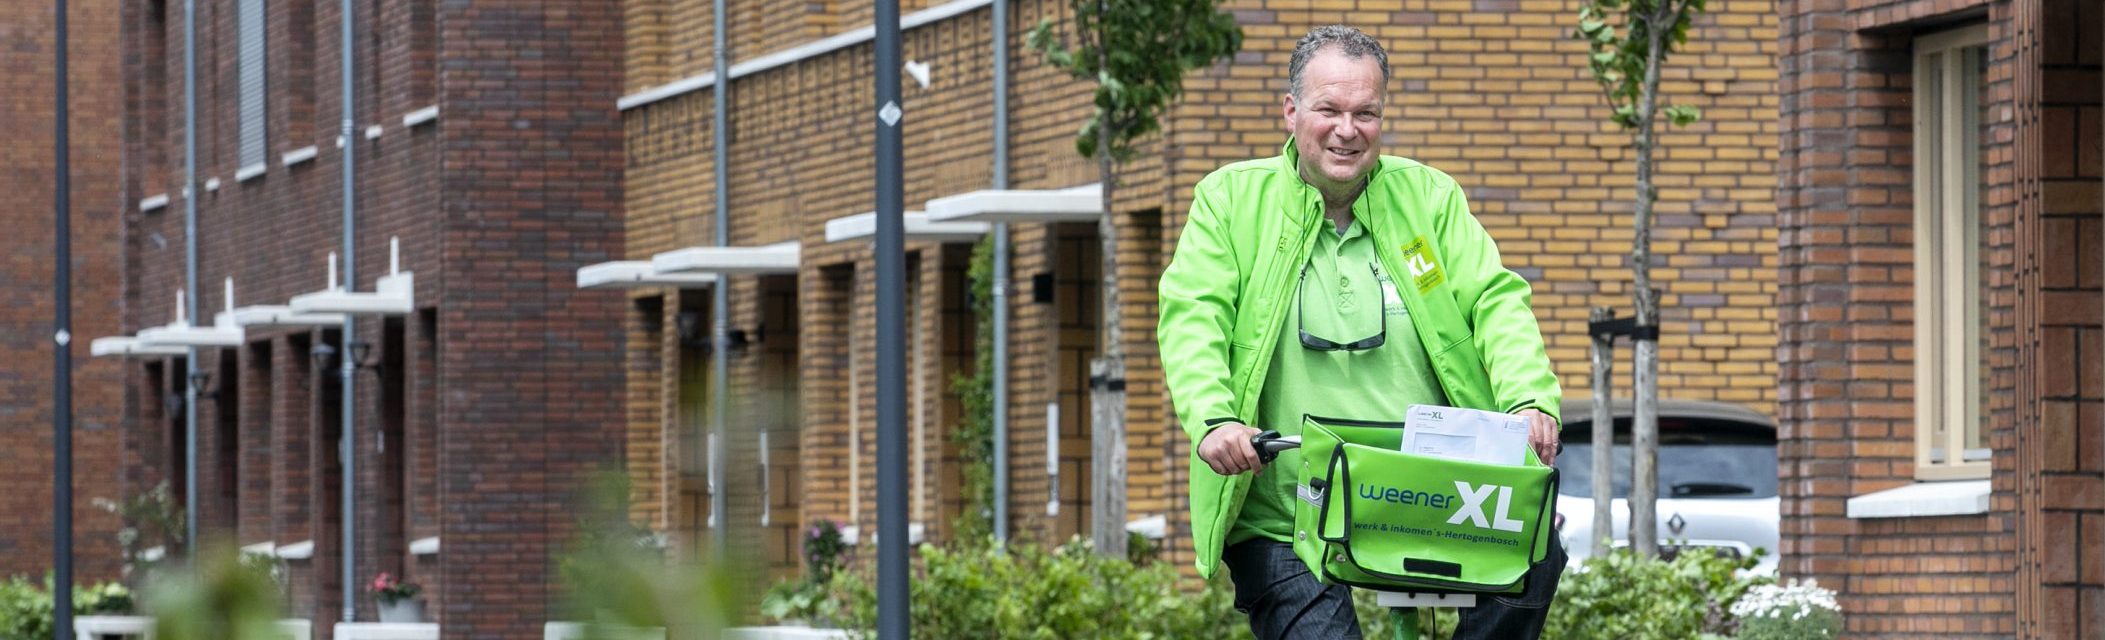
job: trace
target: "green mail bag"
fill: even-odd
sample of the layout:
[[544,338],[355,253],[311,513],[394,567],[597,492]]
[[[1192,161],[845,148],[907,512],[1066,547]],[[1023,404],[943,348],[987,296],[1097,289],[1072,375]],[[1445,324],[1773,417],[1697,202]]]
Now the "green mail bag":
[[1529,567],[1547,558],[1555,509],[1557,472],[1528,451],[1525,466],[1501,465],[1410,454],[1400,451],[1404,423],[1359,421],[1306,416],[1302,430],[1300,482],[1295,509],[1295,553],[1323,581],[1382,591],[1479,594],[1520,592]]

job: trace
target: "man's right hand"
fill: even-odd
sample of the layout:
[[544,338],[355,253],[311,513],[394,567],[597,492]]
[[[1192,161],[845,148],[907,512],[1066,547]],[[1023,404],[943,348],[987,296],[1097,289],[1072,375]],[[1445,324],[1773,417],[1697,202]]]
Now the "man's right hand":
[[1226,422],[1217,426],[1205,436],[1199,446],[1198,456],[1208,464],[1215,473],[1226,476],[1259,469],[1263,466],[1251,441],[1261,431],[1237,422]]

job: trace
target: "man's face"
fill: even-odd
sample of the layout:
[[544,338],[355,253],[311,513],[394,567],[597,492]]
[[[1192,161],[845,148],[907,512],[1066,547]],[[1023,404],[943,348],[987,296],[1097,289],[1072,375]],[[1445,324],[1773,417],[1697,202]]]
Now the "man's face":
[[1352,186],[1365,177],[1378,159],[1384,88],[1382,72],[1374,57],[1349,58],[1332,47],[1318,51],[1303,68],[1301,95],[1298,100],[1290,94],[1284,99],[1284,115],[1289,132],[1294,135],[1299,156],[1299,171],[1305,181],[1325,192]]

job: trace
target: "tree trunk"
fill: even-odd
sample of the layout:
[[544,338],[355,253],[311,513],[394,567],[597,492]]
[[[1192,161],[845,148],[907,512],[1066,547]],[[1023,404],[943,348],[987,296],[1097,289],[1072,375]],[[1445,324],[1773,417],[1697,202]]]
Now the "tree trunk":
[[1097,158],[1099,162],[1103,211],[1098,230],[1101,247],[1101,271],[1100,356],[1091,365],[1092,430],[1092,492],[1091,531],[1096,550],[1102,555],[1119,558],[1126,557],[1126,470],[1125,421],[1126,395],[1117,275],[1117,241],[1113,202],[1116,179],[1113,166],[1111,114],[1099,110]]
[[1656,335],[1647,335],[1658,323],[1658,293],[1652,286],[1650,275],[1650,228],[1656,194],[1653,182],[1653,156],[1661,53],[1667,31],[1673,26],[1675,3],[1666,2],[1649,18],[1647,63],[1638,117],[1638,136],[1636,144],[1637,191],[1632,256],[1638,335],[1632,337],[1635,343],[1634,402],[1632,431],[1633,475],[1630,500],[1630,543],[1638,554],[1657,555],[1657,395],[1658,348]]
[[[1592,494],[1595,500],[1590,543],[1593,557],[1603,557],[1610,551],[1613,535],[1612,487],[1613,473],[1612,458],[1614,421],[1611,410],[1614,335],[1595,335],[1592,339],[1591,357],[1593,401],[1593,430],[1591,435],[1592,455]],[[1593,322],[1605,321],[1613,317],[1609,307],[1595,307],[1590,315]]]

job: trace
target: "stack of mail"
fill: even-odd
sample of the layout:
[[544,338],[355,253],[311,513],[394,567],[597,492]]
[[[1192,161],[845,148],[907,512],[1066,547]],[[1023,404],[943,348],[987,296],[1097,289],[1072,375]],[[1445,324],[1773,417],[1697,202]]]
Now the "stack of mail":
[[1497,464],[1520,465],[1525,463],[1528,444],[1529,423],[1525,417],[1488,411],[1432,405],[1413,405],[1408,410],[1401,450],[1413,454]]

